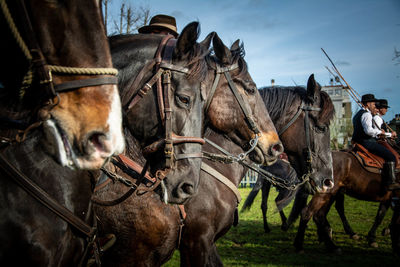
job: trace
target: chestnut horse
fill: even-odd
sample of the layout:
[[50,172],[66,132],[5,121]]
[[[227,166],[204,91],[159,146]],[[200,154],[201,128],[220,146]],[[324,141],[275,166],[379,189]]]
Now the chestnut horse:
[[[373,173],[366,170],[353,155],[348,152],[342,151],[333,151],[332,153],[334,170],[335,186],[326,193],[322,194],[318,193],[314,195],[309,203],[302,211],[298,232],[294,244],[297,251],[303,250],[304,235],[307,223],[312,216],[317,226],[319,239],[324,242],[327,248],[332,251],[340,251],[340,248],[336,246],[333,242],[331,234],[331,229],[326,217],[329,210],[335,199],[339,214],[342,219],[345,231],[351,236],[355,235],[344,216],[344,210],[339,207],[343,207],[344,193],[352,197],[362,200],[380,202],[389,208],[392,195],[392,191],[387,191],[382,183],[382,178],[380,173]],[[375,233],[377,225],[383,218],[378,211],[377,219],[368,234],[368,241],[371,245],[375,240],[376,236]],[[396,253],[400,253],[397,249]]]
[[109,156],[123,151],[121,104],[116,85],[116,70],[112,68],[110,52],[105,33],[99,1],[10,1],[0,0],[0,24],[2,39],[0,43],[2,58],[0,66],[0,117],[1,121],[0,184],[0,215],[0,265],[36,266],[77,265],[84,262],[84,250],[93,239],[94,232],[90,202],[92,182],[85,169],[99,169]]
[[[281,146],[265,108],[257,92],[255,85],[247,71],[246,63],[242,57],[243,50],[236,41],[230,50],[224,45],[217,35],[212,33],[200,44],[207,48],[212,38],[215,52],[215,56],[208,56],[207,60],[209,68],[209,74],[202,84],[202,93],[209,108],[205,109],[207,125],[219,133],[224,133],[235,141],[231,144],[239,147],[241,152],[249,151],[248,142],[252,140],[255,136],[237,99],[239,96],[244,108],[253,118],[257,118],[256,125],[263,137],[258,138],[257,150],[252,157],[260,163],[273,163],[275,159],[281,152]],[[114,233],[117,237],[116,243],[104,256],[105,262],[117,266],[137,265],[158,266],[167,261],[179,244],[183,221],[178,206],[168,205],[161,202],[159,196],[153,192],[138,195],[134,195],[115,207],[107,207],[95,206],[96,212],[101,219],[100,225],[103,233]],[[119,184],[110,184],[106,187],[100,188],[96,192],[96,197],[103,199],[112,199],[119,195],[126,190],[124,186]],[[141,145],[134,141],[127,141],[128,145],[127,155],[143,164],[140,155],[134,153],[136,147]],[[215,82],[217,65],[230,73],[226,76],[221,75],[218,82]],[[122,171],[117,169],[117,174],[129,179]],[[232,77],[233,83],[229,84],[227,77]],[[201,178],[198,187],[204,183]],[[216,91],[211,94],[213,87]],[[233,92],[239,93],[237,97]],[[229,87],[234,85],[235,89]],[[205,175],[201,171],[201,176]],[[200,186],[199,191],[203,190]]]

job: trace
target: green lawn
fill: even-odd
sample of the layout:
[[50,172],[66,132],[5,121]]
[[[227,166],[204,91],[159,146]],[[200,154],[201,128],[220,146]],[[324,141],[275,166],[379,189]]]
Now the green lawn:
[[[260,206],[261,200],[261,194],[259,193],[250,211],[240,214],[240,221],[238,227],[232,227],[228,234],[219,240],[217,244],[218,250],[225,266],[347,266],[400,266],[400,259],[392,254],[390,236],[381,236],[381,230],[389,224],[393,211],[389,211],[377,233],[377,240],[380,247],[376,249],[369,248],[366,239],[367,234],[373,223],[379,203],[361,201],[345,196],[345,209],[347,217],[353,229],[361,238],[357,241],[351,239],[345,234],[339,217],[334,207],[328,215],[328,219],[333,229],[334,242],[342,248],[342,255],[327,253],[323,244],[318,243],[314,221],[310,221],[306,233],[304,246],[305,254],[296,253],[293,246],[293,242],[297,229],[298,222],[287,232],[281,231],[279,214],[276,212],[273,200],[276,195],[275,190],[271,190],[268,215],[271,231],[268,235],[264,233]],[[177,250],[173,257],[165,266],[179,266],[179,253]],[[250,188],[240,189],[243,199],[247,198]],[[285,208],[285,214],[289,213],[291,205]]]

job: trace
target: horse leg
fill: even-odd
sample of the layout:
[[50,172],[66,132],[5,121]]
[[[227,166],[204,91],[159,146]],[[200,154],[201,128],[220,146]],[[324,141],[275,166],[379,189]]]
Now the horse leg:
[[261,208],[263,216],[264,228],[265,233],[269,233],[271,231],[268,225],[267,218],[268,200],[270,190],[271,186],[271,183],[265,180],[263,181],[262,190],[262,197]]
[[327,219],[327,215],[329,212],[332,205],[335,200],[332,196],[328,194],[324,194],[323,199],[324,204],[323,205],[316,213],[313,217],[314,222],[316,223],[319,240],[320,242],[324,242],[327,249],[331,252],[340,253],[341,249],[335,245],[332,239],[332,230],[329,223]]
[[374,223],[372,227],[368,233],[368,237],[367,238],[369,246],[376,248],[378,247],[378,243],[376,241],[376,231],[378,227],[382,222],[388,209],[390,206],[390,201],[386,201],[388,202],[380,203],[376,217]]
[[320,207],[324,205],[325,201],[324,201],[322,196],[318,194],[314,195],[309,204],[305,207],[302,209],[301,214],[300,221],[297,233],[295,238],[294,245],[297,252],[301,252],[304,250],[303,246],[304,242],[304,238],[305,232],[307,225],[308,222],[316,211],[320,209]]
[[279,213],[280,217],[282,222],[281,229],[285,231],[288,229],[287,217],[286,217],[284,212],[282,211],[284,210],[280,210]]
[[208,261],[207,265],[205,266],[222,267],[223,265],[223,263],[217,251],[216,245],[214,244],[213,244],[210,250]]
[[335,198],[336,198],[336,200],[335,207],[341,219],[343,226],[344,230],[352,239],[357,240],[359,239],[359,236],[354,232],[349,223],[345,215],[344,210],[344,194],[340,193],[338,193]]
[[400,190],[397,190],[393,193],[397,196],[393,196],[392,199],[393,214],[392,219],[390,225],[390,232],[392,243],[392,247],[393,253],[394,253],[398,256],[400,256],[400,195]]
[[290,227],[296,220],[304,208],[307,204],[308,194],[304,190],[302,186],[299,191],[296,194],[295,200],[288,219],[287,222],[287,227],[284,229],[282,230],[288,230]]

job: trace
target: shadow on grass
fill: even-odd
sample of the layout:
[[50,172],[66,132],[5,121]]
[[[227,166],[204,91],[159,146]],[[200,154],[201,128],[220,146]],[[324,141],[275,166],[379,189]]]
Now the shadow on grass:
[[318,243],[315,227],[309,227],[306,232],[304,247],[306,251],[302,254],[296,253],[293,246],[293,242],[298,227],[294,227],[285,232],[280,229],[280,225],[270,225],[271,231],[269,234],[264,233],[262,221],[246,220],[241,220],[239,226],[231,228],[227,235],[219,240],[217,244],[219,253],[224,262],[225,266],[291,266],[295,265],[308,266],[380,266],[398,266],[399,258],[397,258],[391,253],[390,244],[390,240],[379,249],[368,248],[364,240],[357,241],[349,239],[348,236],[340,232],[334,234],[334,242],[341,247],[342,251],[340,255],[328,252],[323,243]]

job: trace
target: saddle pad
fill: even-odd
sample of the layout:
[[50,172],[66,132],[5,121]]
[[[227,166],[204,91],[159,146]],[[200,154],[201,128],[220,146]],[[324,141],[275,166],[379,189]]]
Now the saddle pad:
[[[380,173],[380,169],[383,169],[384,159],[370,152],[365,148],[361,145],[357,143],[355,143],[353,149],[350,151],[357,159],[364,168],[371,172],[378,173]],[[385,146],[388,149],[395,155],[396,159],[396,168],[397,170],[400,166],[399,167],[400,158],[399,154],[388,144],[385,142],[381,143],[380,141],[380,144]]]

